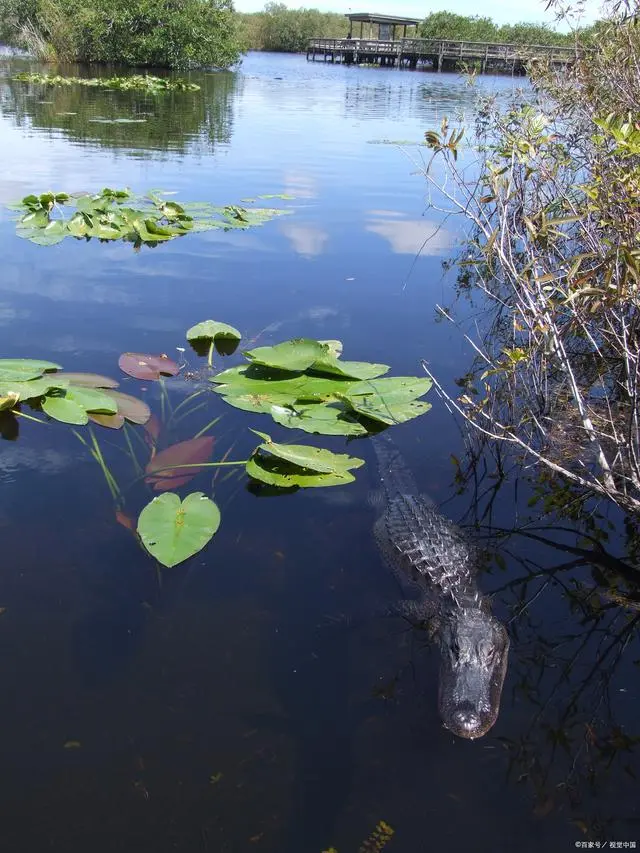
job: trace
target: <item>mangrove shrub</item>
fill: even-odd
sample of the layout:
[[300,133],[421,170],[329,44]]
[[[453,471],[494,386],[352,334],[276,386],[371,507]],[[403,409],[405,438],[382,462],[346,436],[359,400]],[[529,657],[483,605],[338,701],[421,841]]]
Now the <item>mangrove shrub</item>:
[[97,0],[79,7],[73,0],[0,0],[0,31],[5,41],[28,50],[41,58],[85,62],[111,63],[139,67],[161,67],[182,69],[194,67],[228,67],[237,61],[240,55],[240,44],[237,29],[238,22],[231,0]]

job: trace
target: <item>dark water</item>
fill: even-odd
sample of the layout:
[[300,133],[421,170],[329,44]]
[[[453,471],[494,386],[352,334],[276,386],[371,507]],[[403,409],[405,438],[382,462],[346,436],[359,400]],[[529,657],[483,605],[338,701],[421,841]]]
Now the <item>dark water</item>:
[[[114,516],[114,506],[97,465],[68,429],[24,421],[0,443],[2,566],[0,577],[0,674],[1,848],[12,853],[263,851],[270,853],[355,853],[381,819],[396,829],[388,851],[561,851],[584,840],[632,842],[638,837],[638,648],[633,608],[599,594],[595,568],[568,566],[575,557],[523,536],[508,537],[481,585],[495,592],[494,610],[511,624],[512,649],[500,720],[488,735],[476,742],[459,741],[441,727],[436,708],[436,658],[422,636],[397,620],[369,616],[398,594],[373,545],[367,494],[372,485],[372,463],[348,487],[258,500],[238,478],[215,479],[215,495],[224,515],[221,530],[203,554],[161,576]],[[452,281],[441,265],[455,250],[461,224],[426,211],[421,149],[373,143],[383,140],[418,140],[444,116],[469,111],[474,93],[456,76],[309,65],[302,58],[253,55],[238,74],[195,75],[203,90],[159,96],[31,87],[10,80],[21,61],[2,60],[0,201],[44,190],[96,190],[105,185],[177,191],[179,200],[231,203],[263,193],[291,193],[293,214],[250,232],[195,234],[152,250],[69,241],[48,250],[17,239],[7,213],[0,223],[0,325],[3,356],[51,358],[69,368],[118,376],[117,356],[125,350],[176,353],[189,326],[208,317],[228,322],[264,344],[299,336],[343,339],[347,358],[390,363],[395,375],[418,374],[423,356],[448,389],[468,369],[473,355],[456,328],[435,321],[435,305],[452,303]],[[392,432],[423,487],[456,521],[473,521],[479,494],[496,484],[490,467],[458,489],[451,457],[464,458],[463,437],[435,395],[431,413]],[[242,459],[254,444],[248,425],[289,441],[297,437],[263,417],[236,412],[212,395],[171,433],[174,441],[190,438],[218,413],[215,454]],[[538,517],[539,536],[575,545],[584,542],[529,502],[534,471],[500,487],[492,506],[491,524],[507,528]],[[107,462],[123,485],[135,476],[118,434],[98,433]],[[607,532],[610,553],[625,556],[624,528],[602,507],[593,509],[592,530]],[[126,511],[135,517],[150,496],[139,484],[127,492]],[[504,94],[514,87],[509,79],[485,78],[480,85]],[[156,385],[143,393],[158,416],[163,412]],[[211,476],[202,474],[189,487],[211,491]],[[170,388],[172,406],[187,393],[180,381]],[[343,440],[317,437],[315,443],[339,450]],[[103,118],[141,118],[137,124],[107,124]],[[371,450],[361,441],[357,453],[373,463]],[[123,379],[122,390],[140,391],[136,381]],[[188,350],[191,370],[202,362]]]

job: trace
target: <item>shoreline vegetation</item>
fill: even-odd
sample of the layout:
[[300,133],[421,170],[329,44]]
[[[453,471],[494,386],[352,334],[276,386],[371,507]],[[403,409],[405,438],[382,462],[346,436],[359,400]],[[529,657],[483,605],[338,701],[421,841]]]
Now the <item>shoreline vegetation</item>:
[[[343,14],[322,12],[313,8],[288,9],[283,3],[268,2],[262,11],[251,13],[236,13],[232,0],[130,0],[98,0],[81,9],[71,0],[0,0],[0,42],[24,50],[39,61],[115,64],[133,68],[142,67],[186,70],[196,68],[228,68],[236,64],[247,50],[304,53],[311,38],[346,38],[349,33],[349,21]],[[527,23],[500,26],[487,16],[467,16],[441,11],[428,15],[418,28],[417,37],[451,40],[544,45],[591,45],[604,26],[602,22],[563,34],[546,25]]]
[[[450,394],[423,365],[449,406],[471,426],[477,459],[478,443],[498,458],[500,447],[513,449],[516,460],[532,469],[538,482],[552,481],[555,500],[580,515],[593,495],[609,499],[634,516],[640,511],[640,117],[636,96],[640,85],[640,28],[626,5],[617,4],[610,23],[598,35],[594,51],[562,74],[539,64],[531,70],[536,96],[520,92],[507,106],[490,97],[477,96],[475,128],[464,143],[467,129],[444,122],[424,136],[432,154],[423,171],[430,188],[430,205],[445,215],[462,215],[470,222],[470,236],[459,257],[448,263],[456,267],[458,296],[482,292],[487,299],[483,330],[462,330],[477,355],[468,373],[457,381],[463,393]],[[457,157],[463,144],[480,156],[480,178],[469,179]],[[457,323],[455,309],[441,307],[442,316]],[[432,167],[445,165],[446,181]]]

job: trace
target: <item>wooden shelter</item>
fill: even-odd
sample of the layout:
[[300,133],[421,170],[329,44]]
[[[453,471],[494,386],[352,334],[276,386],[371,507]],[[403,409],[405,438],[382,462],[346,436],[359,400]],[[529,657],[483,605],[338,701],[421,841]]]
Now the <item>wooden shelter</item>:
[[[418,19],[386,15],[381,15],[366,13],[350,13],[346,15],[350,22],[350,34],[354,37],[358,37],[354,30],[354,24],[360,23],[359,38],[364,38],[383,41],[396,40],[396,28],[403,27],[402,38],[407,38],[407,27],[416,27],[420,24],[422,19]],[[368,35],[363,35],[364,24],[368,24]],[[377,35],[373,34],[377,26]]]

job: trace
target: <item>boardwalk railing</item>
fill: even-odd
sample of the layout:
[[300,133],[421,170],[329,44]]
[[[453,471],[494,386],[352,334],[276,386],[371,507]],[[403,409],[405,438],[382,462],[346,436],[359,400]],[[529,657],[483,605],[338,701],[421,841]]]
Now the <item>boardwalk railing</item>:
[[510,43],[501,43],[409,38],[385,41],[355,38],[349,39],[328,39],[319,38],[308,41],[307,58],[317,56],[336,58],[348,61],[353,57],[358,60],[372,58],[390,64],[428,60],[434,61],[439,69],[443,60],[454,61],[480,61],[484,67],[498,63],[507,64],[524,63],[533,58],[545,58],[554,64],[567,64],[576,60],[577,48],[552,45],[525,45]]

